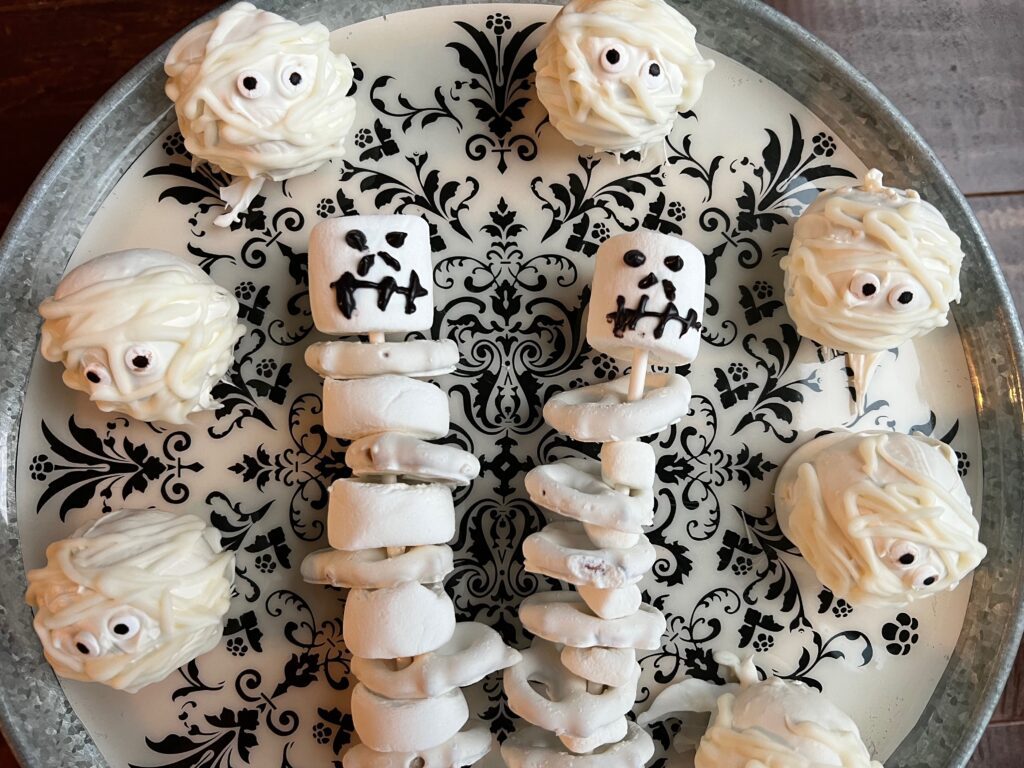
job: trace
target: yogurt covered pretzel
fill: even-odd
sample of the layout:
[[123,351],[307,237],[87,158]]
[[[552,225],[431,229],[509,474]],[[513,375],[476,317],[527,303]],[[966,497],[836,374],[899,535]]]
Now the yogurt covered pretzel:
[[505,741],[501,753],[510,768],[641,768],[654,753],[651,736],[626,718],[634,702],[640,671],[635,649],[658,649],[666,624],[661,612],[642,603],[638,583],[653,564],[656,553],[642,530],[653,521],[655,457],[651,444],[638,440],[678,422],[689,410],[690,386],[682,376],[670,374],[647,375],[650,363],[681,365],[691,362],[698,352],[704,299],[704,257],[692,244],[653,231],[611,237],[597,252],[587,331],[588,342],[597,350],[632,363],[631,377],[562,393],[549,400],[543,412],[549,424],[577,440],[602,443],[601,460],[571,460],[538,467],[527,475],[526,486],[533,502],[570,519],[553,523],[523,542],[527,571],[567,581],[577,590],[537,594],[525,599],[519,612],[524,627],[537,637],[519,664],[506,670],[504,681],[510,707],[532,725]]
[[368,335],[369,342],[335,340],[312,345],[305,356],[309,365],[324,377],[324,428],[332,436],[352,441],[345,456],[353,475],[331,485],[327,527],[330,548],[310,554],[301,565],[304,580],[348,589],[343,625],[345,643],[354,656],[352,669],[359,681],[352,694],[352,717],[360,742],[342,758],[346,768],[405,768],[413,764],[433,768],[454,768],[475,762],[493,747],[487,727],[468,723],[469,709],[461,688],[519,660],[519,653],[506,647],[497,632],[480,623],[455,621],[454,607],[441,582],[453,569],[453,553],[447,542],[454,536],[456,520],[451,487],[466,485],[479,473],[478,459],[462,449],[428,442],[448,434],[449,406],[445,392],[424,379],[452,371],[459,360],[456,345],[450,340],[387,341],[385,333],[428,332],[433,320],[431,256],[427,223],[414,216],[380,215],[329,219],[315,226],[309,248],[310,297],[314,323],[321,332],[340,335]]

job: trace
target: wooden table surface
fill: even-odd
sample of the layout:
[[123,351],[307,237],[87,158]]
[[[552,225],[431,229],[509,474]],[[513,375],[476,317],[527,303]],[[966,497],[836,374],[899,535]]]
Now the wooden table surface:
[[[822,38],[856,66],[884,91],[930,143],[972,203],[1004,269],[1019,307],[1024,295],[1024,1],[1015,0],[774,0],[770,3]],[[4,229],[25,191],[62,139],[102,94],[140,59],[217,4],[208,0],[178,0],[158,3],[135,0],[0,0],[0,43],[4,52],[0,66],[0,141],[8,181],[0,191],[0,230]],[[1020,655],[1002,700],[971,764],[971,768],[1020,768],[1024,759],[1024,653]],[[14,768],[18,764],[0,739],[0,768]]]

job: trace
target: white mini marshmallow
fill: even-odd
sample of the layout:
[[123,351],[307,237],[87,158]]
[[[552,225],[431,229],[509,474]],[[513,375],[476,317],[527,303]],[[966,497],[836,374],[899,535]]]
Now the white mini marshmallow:
[[470,720],[468,725],[444,743],[431,749],[414,752],[381,752],[373,751],[363,744],[357,744],[347,751],[342,759],[343,768],[461,768],[474,764],[486,755],[494,746],[494,740],[487,725]]
[[458,347],[453,340],[414,339],[409,341],[370,343],[335,341],[314,343],[305,349],[306,365],[323,377],[341,379],[363,378],[384,375],[401,375],[419,378],[433,377],[449,373],[456,368],[459,358]]
[[633,440],[607,442],[602,445],[600,455],[602,477],[607,484],[617,488],[623,487],[638,490],[649,490],[653,488],[656,472],[656,458],[654,448],[648,443]]
[[423,438],[434,439],[442,437],[448,433],[450,424],[449,402],[445,392],[433,384],[402,376],[387,375],[366,379],[346,380],[325,379],[323,391],[323,421],[326,432],[335,437],[352,440],[383,432],[400,432]]
[[691,388],[685,377],[674,374],[653,374],[647,376],[645,391],[640,400],[628,401],[629,377],[621,377],[611,381],[561,392],[547,401],[543,410],[545,421],[554,428],[579,441],[601,443],[632,440],[648,435],[655,434],[680,421],[689,411]]
[[589,459],[567,459],[558,463],[538,466],[529,472],[525,479],[525,486],[533,502],[559,514],[578,520],[629,533],[640,533],[643,526],[652,523],[654,501],[653,494],[649,492],[633,496],[616,491],[601,480],[600,463]]
[[661,646],[661,638],[667,626],[661,611],[643,603],[636,613],[626,618],[611,620],[601,619],[592,613],[578,594],[566,591],[532,594],[522,602],[519,615],[524,628],[533,634],[555,643],[581,648],[598,646],[655,650]]
[[583,527],[588,537],[595,547],[607,549],[628,549],[634,547],[640,539],[640,533],[628,533],[589,523],[584,522]]
[[385,475],[397,475],[410,480],[463,486],[467,485],[479,474],[480,468],[479,460],[473,454],[453,446],[430,443],[411,436],[398,433],[388,432],[365,437],[353,442],[346,451],[345,459],[354,476],[365,477],[375,477]]
[[431,328],[433,318],[432,267],[428,224],[419,217],[404,215],[368,215],[326,219],[315,226],[310,237],[308,258],[310,302],[314,323],[319,330],[329,334],[354,335],[371,333],[424,331]]
[[301,564],[302,578],[308,583],[329,585],[341,588],[373,589],[391,587],[408,582],[416,582],[426,584],[439,583],[453,570],[453,553],[448,545],[424,545],[411,547],[401,554],[389,557],[386,549],[378,548],[349,551],[326,549],[316,551],[308,555]]
[[636,663],[636,653],[634,648],[608,648],[604,647],[578,648],[564,646],[560,655],[561,663],[573,673],[594,683],[616,687],[626,685],[632,677]]
[[616,359],[631,360],[635,349],[648,351],[650,364],[674,366],[691,363],[698,354],[705,293],[705,257],[695,246],[679,238],[649,230],[641,230],[609,238],[602,243],[596,255],[587,326],[587,341],[593,348]]
[[374,590],[351,589],[346,600],[343,623],[344,642],[353,655],[373,659],[390,659],[407,657],[435,651],[450,640],[455,629],[454,606],[445,591],[413,583],[406,583],[394,588]]
[[651,567],[656,559],[656,550],[646,537],[639,537],[636,543],[628,548],[605,549],[595,548],[582,525],[572,521],[560,521],[549,524],[541,531],[531,535],[522,543],[526,571],[562,580],[575,585],[590,585],[604,589],[620,587],[638,582]]
[[469,712],[464,694],[457,688],[435,697],[403,700],[390,699],[378,695],[361,683],[355,686],[351,700],[351,712],[354,726],[361,742],[374,751],[383,752],[409,752],[427,750],[438,746],[454,736],[468,720]]
[[331,548],[350,551],[371,548],[443,544],[451,539],[455,532],[454,506],[450,488],[442,485],[416,485],[396,482],[390,484],[341,479],[331,485],[328,514],[328,540]]
[[398,668],[389,660],[354,657],[352,663],[352,673],[365,685],[382,696],[394,699],[416,699],[442,695],[453,689],[472,685],[491,673],[520,662],[520,653],[505,645],[496,631],[478,622],[458,622],[451,639],[435,651],[417,656],[406,666]]
[[553,732],[559,736],[566,735],[584,739],[598,734],[604,727],[617,721],[633,707],[640,671],[639,665],[635,665],[631,678],[625,685],[617,687],[605,687],[599,692],[591,692],[585,679],[575,675],[560,664],[558,646],[536,638],[530,648],[523,651],[521,662],[507,669],[504,674],[504,686],[510,709],[528,722]]
[[537,727],[522,728],[512,735],[501,745],[501,754],[508,768],[643,768],[654,754],[655,746],[651,737],[644,729],[634,723],[629,723],[625,738],[617,742],[595,750],[587,754],[574,754],[563,746],[555,736]]
[[639,609],[642,599],[641,591],[636,584],[630,584],[623,587],[608,589],[604,589],[587,585],[578,586],[578,592],[592,611],[598,616],[604,619],[618,619],[627,617],[636,613]]

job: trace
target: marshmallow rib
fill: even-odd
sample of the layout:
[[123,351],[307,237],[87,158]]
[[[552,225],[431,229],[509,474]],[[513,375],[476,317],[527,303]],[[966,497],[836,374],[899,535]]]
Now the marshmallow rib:
[[544,407],[544,417],[549,425],[579,441],[601,443],[635,440],[644,436],[657,433],[681,420],[688,413],[692,387],[685,378],[676,374],[652,374],[647,377],[645,392],[639,400],[628,401],[629,377],[621,377],[612,381],[562,392],[549,399]]
[[345,643],[354,656],[372,659],[391,659],[415,656],[437,650],[451,639],[455,628],[454,605],[442,588],[433,589],[411,581],[394,588],[374,590],[352,589],[346,601],[343,622],[343,635]]
[[661,637],[666,628],[666,621],[660,611],[644,603],[636,613],[625,618],[609,620],[594,615],[577,593],[561,591],[535,594],[525,599],[520,606],[520,618],[524,628],[533,634],[553,642],[578,648],[603,647],[655,650],[661,646]]
[[449,402],[445,393],[433,384],[401,376],[386,375],[365,379],[340,380],[327,378],[324,383],[323,421],[326,432],[335,437],[352,440],[383,432],[398,432],[429,439],[441,438],[448,433],[450,424]]
[[649,734],[635,723],[628,723],[626,738],[587,754],[575,754],[568,750],[551,734],[537,727],[531,727],[519,730],[502,744],[501,754],[508,768],[643,768],[654,754],[654,743]]
[[363,744],[377,752],[408,752],[428,750],[439,746],[457,734],[468,720],[469,712],[464,694],[457,688],[438,696],[427,698],[400,700],[383,697],[373,692],[362,682],[354,687],[351,702],[351,712],[354,726]]
[[498,633],[485,625],[475,622],[458,622],[450,640],[435,651],[418,656],[407,666],[397,669],[391,661],[354,657],[352,663],[352,673],[365,685],[378,694],[394,699],[412,699],[439,696],[452,690],[474,684],[490,673],[518,664],[521,658],[520,653],[505,645]]
[[648,443],[637,441],[619,441],[602,444],[600,452],[601,471],[604,482],[613,487],[622,487],[639,491],[650,491],[653,487],[656,474],[656,458],[654,448]]
[[344,754],[342,760],[343,768],[462,768],[473,764],[485,756],[494,747],[494,740],[488,728],[482,723],[471,721],[469,725],[442,744],[434,748],[412,752],[380,752],[372,750],[364,744],[357,744]]
[[307,347],[304,355],[307,366],[323,377],[337,379],[358,379],[388,375],[396,375],[423,378],[438,376],[452,372],[458,364],[459,355],[456,343],[451,340],[416,339],[397,342],[366,343],[341,341],[319,342]]
[[412,547],[401,554],[389,557],[385,548],[378,548],[350,551],[326,549],[313,552],[304,559],[301,566],[302,577],[306,582],[344,588],[374,589],[392,587],[408,582],[427,584],[439,583],[454,569],[452,548],[446,545],[423,545]]
[[431,443],[409,435],[388,432],[368,436],[357,440],[350,445],[344,459],[356,477],[379,477],[385,475],[398,475],[408,480],[464,486],[469,484],[480,472],[479,460],[473,454],[456,447]]
[[350,551],[372,548],[442,544],[453,538],[455,531],[454,505],[450,489],[439,485],[417,485],[402,483],[373,483],[341,478],[331,485],[328,515],[328,538],[331,548]]
[[648,491],[636,496],[621,493],[606,484],[601,478],[600,463],[589,459],[567,459],[561,462],[536,467],[527,474],[524,483],[532,501],[552,511],[573,519],[627,533],[640,534],[644,525],[649,525],[653,520],[654,496]]
[[582,524],[571,521],[558,521],[548,525],[540,532],[531,535],[524,541],[523,550],[526,571],[558,579],[579,586],[587,585],[603,589],[617,588],[639,582],[656,560],[656,549],[645,536],[639,536],[633,546],[626,548],[596,548]]

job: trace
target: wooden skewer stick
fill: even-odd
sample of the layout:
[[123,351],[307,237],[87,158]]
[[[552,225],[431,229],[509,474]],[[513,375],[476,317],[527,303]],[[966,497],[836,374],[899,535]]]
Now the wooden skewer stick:
[[[380,344],[386,342],[386,335],[382,332],[372,332],[368,334],[370,344]],[[407,548],[400,546],[395,547],[387,547],[387,554],[389,558],[404,554]],[[380,477],[381,484],[392,484],[397,482],[397,476],[393,474],[385,474]]]

